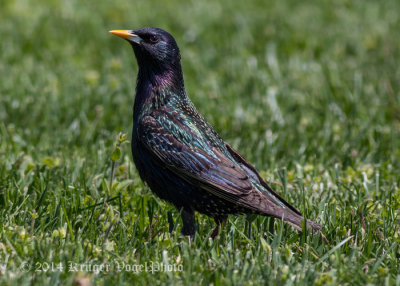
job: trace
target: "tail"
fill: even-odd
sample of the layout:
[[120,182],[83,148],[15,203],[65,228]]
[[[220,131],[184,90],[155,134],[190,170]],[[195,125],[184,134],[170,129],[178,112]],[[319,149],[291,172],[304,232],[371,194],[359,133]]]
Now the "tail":
[[[282,217],[277,217],[277,218],[281,219],[288,224],[292,226],[301,232],[303,229],[302,223],[303,224],[305,220],[303,216],[302,216],[290,211],[284,211]],[[306,220],[306,228],[313,233],[315,233],[321,230],[322,226],[319,224],[309,220]]]
[[[316,233],[322,229],[321,225],[310,220],[306,220],[298,210],[288,203],[281,197],[271,189],[266,192],[254,192],[252,195],[255,197],[250,201],[254,202],[258,201],[257,208],[260,213],[264,215],[271,216],[280,219],[286,223],[297,229],[298,231],[302,231],[304,222],[306,229],[312,233]],[[260,197],[264,197],[261,200]]]
[[[263,199],[259,199],[258,210],[261,214],[277,218],[281,220],[295,228],[299,231],[303,231],[303,225],[305,222],[305,227],[310,233],[314,234],[322,229],[321,225],[310,220],[306,220],[298,210],[288,203],[278,195],[274,196],[274,193],[259,193],[255,192],[254,195],[256,197],[260,196],[265,198]],[[252,201],[258,201],[253,199]]]
[[315,233],[321,230],[322,226],[319,224],[309,220],[306,220],[299,211],[282,199],[282,198],[274,196],[265,192],[263,193],[255,191],[247,196],[245,201],[241,201],[242,204],[246,205],[249,209],[253,209],[259,214],[276,218],[281,220],[295,228],[299,231],[302,231],[304,222],[306,229],[310,231],[310,233]]
[[[305,219],[298,210],[286,201],[266,183],[252,164],[251,164],[241,155],[228,144],[225,144],[228,150],[235,160],[252,179],[257,180],[259,184],[256,188],[257,190],[250,193],[245,198],[240,201],[241,204],[247,207],[264,215],[275,217],[282,220],[302,232],[302,223]],[[315,223],[309,220],[306,220],[306,228],[312,231],[312,233],[319,231],[322,228],[320,224]]]

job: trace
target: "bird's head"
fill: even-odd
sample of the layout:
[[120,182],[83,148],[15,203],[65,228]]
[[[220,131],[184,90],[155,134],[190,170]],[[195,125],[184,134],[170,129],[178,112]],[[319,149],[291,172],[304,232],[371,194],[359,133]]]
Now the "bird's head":
[[168,69],[176,67],[180,69],[180,56],[179,49],[175,40],[169,33],[161,29],[157,28],[148,27],[135,30],[112,30],[111,33],[127,40],[132,45],[140,68],[144,68],[148,67],[152,69]]

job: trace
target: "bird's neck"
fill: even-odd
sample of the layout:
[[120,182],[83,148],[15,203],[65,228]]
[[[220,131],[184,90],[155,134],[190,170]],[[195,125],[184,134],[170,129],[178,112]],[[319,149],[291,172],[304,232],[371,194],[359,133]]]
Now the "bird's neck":
[[167,91],[176,95],[184,97],[185,96],[184,84],[181,66],[180,65],[169,68],[159,69],[147,66],[143,67],[139,66],[138,78],[137,79],[136,94],[134,108],[134,117],[138,117],[142,112],[144,108],[150,108],[153,104],[153,102],[159,102],[164,99],[160,97]]

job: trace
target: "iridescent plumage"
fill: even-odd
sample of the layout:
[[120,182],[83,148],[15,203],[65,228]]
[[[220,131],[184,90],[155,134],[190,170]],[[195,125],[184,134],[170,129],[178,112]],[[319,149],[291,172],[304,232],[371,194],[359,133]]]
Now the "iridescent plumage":
[[[218,224],[225,220],[228,214],[240,214],[244,213],[265,215],[279,218],[301,231],[303,216],[267,185],[252,165],[230,146],[222,140],[196,109],[185,93],[178,46],[170,34],[160,29],[152,28],[144,28],[140,30],[111,32],[127,39],[132,45],[139,65],[134,112],[134,122],[132,138],[132,148],[133,158],[141,178],[148,184],[151,190],[161,198],[168,201],[181,211],[183,224],[182,233],[186,235],[193,235],[195,231],[194,220],[194,210],[214,218]],[[314,230],[319,230],[321,226],[308,220],[306,226]]]

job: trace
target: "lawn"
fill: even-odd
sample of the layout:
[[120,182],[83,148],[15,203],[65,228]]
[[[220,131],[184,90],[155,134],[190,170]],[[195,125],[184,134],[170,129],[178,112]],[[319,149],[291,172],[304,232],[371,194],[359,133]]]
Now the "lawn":
[[[111,1],[1,0],[0,16],[0,285],[128,285],[132,284],[213,285],[316,285],[359,284],[400,285],[400,2],[395,0],[379,1],[293,1],[176,1]],[[222,234],[214,240],[208,239],[215,222],[203,215],[196,214],[198,232],[192,241],[179,235],[181,226],[179,214],[172,206],[155,197],[139,177],[131,158],[130,144],[118,142],[122,133],[130,140],[137,65],[130,45],[107,32],[113,29],[133,29],[154,25],[172,33],[180,46],[186,91],[199,110],[226,141],[240,151],[275,189],[309,218],[323,225],[322,231],[327,240],[299,232],[277,220],[261,217],[230,216]],[[121,156],[115,150],[120,143]]]

